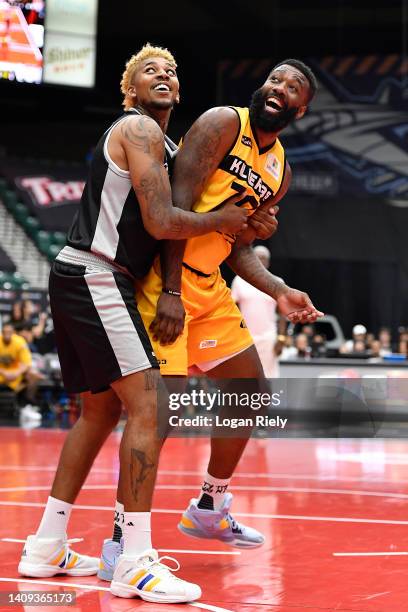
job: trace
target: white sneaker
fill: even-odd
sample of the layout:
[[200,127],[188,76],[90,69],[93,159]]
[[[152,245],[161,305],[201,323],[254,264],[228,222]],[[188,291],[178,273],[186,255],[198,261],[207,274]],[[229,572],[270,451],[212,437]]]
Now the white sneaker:
[[[138,596],[147,601],[159,603],[174,603],[191,602],[201,597],[201,590],[198,585],[179,579],[171,573],[177,571],[180,567],[179,563],[171,557],[165,556],[159,558],[156,550],[152,549],[143,552],[140,556],[135,558],[121,555],[118,559],[110,589],[111,593],[119,597],[129,598]],[[176,562],[176,567],[172,568],[162,563],[166,559]]]
[[25,576],[42,578],[51,577],[61,573],[70,576],[85,576],[97,574],[100,559],[79,554],[69,549],[69,543],[81,541],[81,539],[64,540],[59,538],[40,538],[35,535],[29,535],[26,541],[20,562],[18,568],[18,572]]

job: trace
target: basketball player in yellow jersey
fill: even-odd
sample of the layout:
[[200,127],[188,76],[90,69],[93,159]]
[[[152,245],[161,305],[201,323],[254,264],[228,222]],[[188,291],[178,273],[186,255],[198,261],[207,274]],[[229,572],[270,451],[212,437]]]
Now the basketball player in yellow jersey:
[[[269,212],[288,190],[291,174],[278,134],[291,122],[301,119],[316,91],[316,80],[311,70],[298,60],[285,60],[274,68],[261,88],[254,93],[249,108],[220,107],[209,110],[197,120],[187,134],[176,159],[172,185],[173,203],[181,208],[199,213],[214,210],[233,196],[237,196],[237,204],[249,209],[248,229],[240,236],[216,232],[188,240],[185,245],[173,242],[165,243],[162,254],[138,288],[137,303],[146,328],[150,331],[153,347],[164,375],[186,376],[189,370],[198,369],[214,378],[263,378],[263,370],[251,337],[220,273],[219,266],[224,260],[242,278],[277,301],[280,312],[292,321],[313,322],[321,313],[315,309],[307,294],[287,286],[264,268],[248,244],[256,237],[265,238],[276,229],[276,222]],[[212,438],[211,457],[199,500],[192,500],[179,525],[179,529],[186,534],[202,538],[214,537],[237,547],[256,547],[264,543],[262,534],[233,520],[229,513],[232,497],[226,490],[233,472],[246,445],[246,439],[226,439]]]

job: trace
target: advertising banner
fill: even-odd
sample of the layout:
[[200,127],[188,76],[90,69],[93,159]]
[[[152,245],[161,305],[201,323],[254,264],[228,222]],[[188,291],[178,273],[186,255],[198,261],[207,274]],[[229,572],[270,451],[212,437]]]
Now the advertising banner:
[[86,167],[79,166],[74,168],[54,167],[43,167],[45,165],[2,162],[0,169],[2,175],[12,183],[19,196],[20,200],[26,205],[34,216],[40,221],[42,229],[50,231],[67,231],[71,223],[80,201],[85,182],[87,171]]

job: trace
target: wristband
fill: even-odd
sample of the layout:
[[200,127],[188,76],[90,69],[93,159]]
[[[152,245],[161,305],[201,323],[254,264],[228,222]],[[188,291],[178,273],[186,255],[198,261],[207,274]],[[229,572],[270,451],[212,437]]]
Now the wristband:
[[171,290],[173,289],[162,288],[162,292],[167,294],[179,297],[181,297],[181,291]]

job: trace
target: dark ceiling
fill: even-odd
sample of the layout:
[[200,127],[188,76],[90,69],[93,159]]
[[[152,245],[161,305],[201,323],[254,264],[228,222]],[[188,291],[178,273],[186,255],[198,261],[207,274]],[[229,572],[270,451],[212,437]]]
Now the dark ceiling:
[[7,114],[1,113],[13,123],[24,121],[28,113],[36,115],[40,122],[63,114],[67,121],[81,121],[83,125],[100,124],[120,109],[119,81],[126,59],[146,41],[169,47],[177,58],[182,89],[183,103],[178,110],[176,119],[187,124],[203,110],[215,104],[217,64],[220,59],[269,58],[278,60],[288,56],[297,57],[378,53],[401,53],[407,55],[408,0],[324,0],[259,0],[201,1],[175,0],[171,2],[139,0],[116,2],[101,0],[98,27],[97,86],[91,91],[26,86],[0,82],[0,112],[7,105]]
[[208,1],[200,2],[183,0],[149,2],[143,1],[136,3],[121,3],[119,19],[113,2],[101,3],[100,17],[99,70],[99,84],[109,74],[112,83],[117,82],[124,60],[147,40],[170,47],[178,58],[180,74],[186,91],[192,89],[196,102],[204,107],[214,103],[216,64],[219,59],[261,58],[270,57],[281,59],[288,56],[339,55],[391,52],[402,53],[404,49],[404,31],[407,37],[407,22],[403,28],[404,8],[408,11],[408,0],[373,1],[329,0],[324,1],[308,0],[256,0]]

